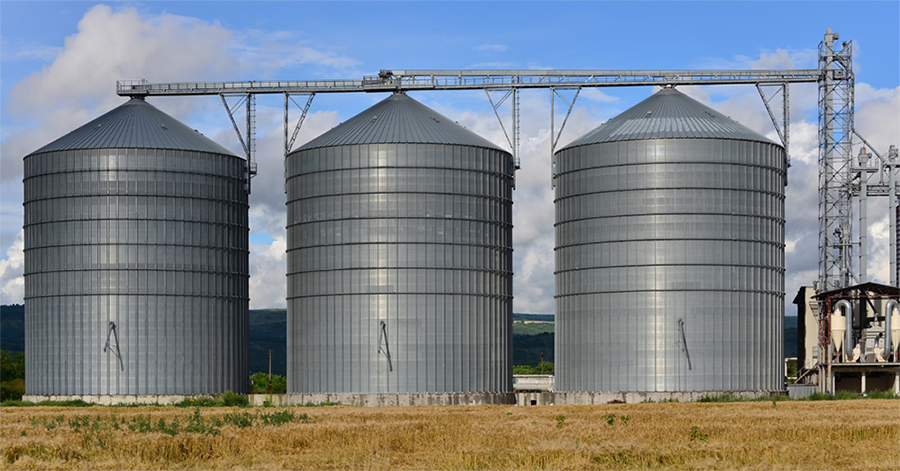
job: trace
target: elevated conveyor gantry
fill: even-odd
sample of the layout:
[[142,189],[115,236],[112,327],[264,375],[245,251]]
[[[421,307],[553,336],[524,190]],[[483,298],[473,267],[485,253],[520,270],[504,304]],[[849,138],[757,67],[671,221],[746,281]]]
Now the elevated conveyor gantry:
[[[551,157],[581,89],[599,87],[708,85],[748,84],[756,86],[785,150],[790,165],[790,138],[789,85],[795,83],[817,83],[819,91],[819,275],[816,287],[818,292],[849,286],[857,279],[852,266],[853,250],[850,202],[859,192],[859,183],[854,181],[851,149],[855,135],[865,142],[854,127],[852,42],[845,42],[837,49],[838,34],[828,30],[819,46],[818,69],[774,70],[427,70],[383,69],[377,74],[355,79],[288,81],[277,80],[222,82],[187,82],[153,83],[144,80],[117,82],[117,94],[130,97],[220,95],[247,154],[251,176],[255,174],[253,96],[259,94],[284,94],[284,156],[290,153],[299,130],[316,94],[330,93],[434,91],[441,90],[484,90],[500,123],[518,168],[519,117],[518,94],[522,89],[549,89],[551,93]],[[879,161],[879,171],[862,173],[893,184],[899,180],[892,176],[898,165],[885,157],[897,154],[888,152],[883,155],[872,149]],[[230,108],[225,97],[236,97],[247,106],[246,141],[234,119],[234,112],[239,105]],[[569,107],[558,133],[555,128],[556,96]],[[510,131],[504,125],[498,108],[510,98],[512,111]],[[891,274],[896,273],[896,231],[891,224]],[[301,110],[301,115],[290,134],[289,110],[291,101]],[[892,192],[878,184],[870,186],[870,197]],[[781,93],[781,113],[776,113],[770,105]],[[570,101],[559,92],[564,90],[575,90]],[[293,100],[292,95],[306,96],[305,104]],[[495,101],[490,92],[505,92]],[[891,194],[891,208],[897,204]],[[859,253],[860,262],[865,260],[865,254]]]

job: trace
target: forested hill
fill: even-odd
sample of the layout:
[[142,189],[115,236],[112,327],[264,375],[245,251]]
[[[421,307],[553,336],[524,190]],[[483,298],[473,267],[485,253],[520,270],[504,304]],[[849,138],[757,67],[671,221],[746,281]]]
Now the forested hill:
[[0,350],[15,352],[24,352],[25,337],[24,322],[24,305],[15,304],[13,305],[4,305],[0,306]]

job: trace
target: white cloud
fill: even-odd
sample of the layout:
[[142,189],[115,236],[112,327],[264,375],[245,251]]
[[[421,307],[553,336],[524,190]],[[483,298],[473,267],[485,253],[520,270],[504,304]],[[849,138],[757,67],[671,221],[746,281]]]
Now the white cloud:
[[23,40],[16,38],[2,38],[0,41],[0,59],[5,62],[12,61],[24,61],[35,60],[45,62],[52,61],[64,48],[41,44],[31,41]]
[[[65,39],[65,47],[55,51],[51,63],[13,86],[5,112],[12,120],[3,122],[1,167],[2,222],[15,221],[9,227],[21,227],[21,194],[22,157],[117,106],[126,100],[115,94],[115,80],[144,78],[152,82],[233,80],[233,76],[264,75],[283,68],[318,67],[347,74],[347,68],[358,65],[359,61],[337,52],[317,49],[288,32],[232,31],[217,23],[165,13],[155,16],[144,16],[132,7],[116,9],[102,4],[90,9],[78,23],[78,32]],[[253,307],[284,306],[284,265],[283,110],[280,106],[268,106],[265,97],[258,97],[257,118],[259,176],[254,180],[251,201],[250,226],[254,232],[270,234],[276,241],[271,245],[251,249]],[[242,155],[237,139],[220,102],[214,97],[182,97],[175,99],[151,98],[153,104]],[[310,112],[295,147],[336,125],[339,117],[332,111]],[[4,290],[21,286],[21,268],[15,260],[4,260]],[[292,108],[292,121],[300,114]],[[7,275],[15,270],[19,266],[18,276]]]
[[257,69],[255,75],[270,73],[284,70],[295,69],[309,65],[318,65],[326,67],[331,70],[336,69],[346,71],[361,64],[359,60],[333,51],[321,50],[310,46],[308,41],[303,41],[297,38],[295,33],[286,31],[269,32],[258,30],[251,30],[246,32],[236,34],[232,44],[234,52],[243,64],[251,65]]
[[[21,157],[121,104],[125,99],[114,94],[116,80],[146,79],[152,82],[167,82],[232,80],[235,75],[265,75],[274,70],[312,65],[343,70],[357,64],[356,60],[334,52],[315,49],[295,39],[288,33],[234,32],[217,23],[165,13],[145,18],[131,7],[115,10],[105,4],[90,8],[78,24],[78,32],[66,38],[64,50],[58,53],[52,63],[13,86],[6,111],[18,122],[3,128],[2,176],[3,180],[21,178]],[[211,111],[222,129],[230,129],[220,104],[208,97],[182,97],[177,99],[154,99],[153,104],[185,122],[204,118],[198,113]],[[199,129],[210,137],[216,134]]]
[[598,88],[587,88],[582,90],[579,96],[592,101],[603,103],[612,103],[620,101],[618,97],[610,95],[602,91]]
[[481,44],[483,45],[476,46],[472,48],[473,51],[485,53],[501,53],[507,51],[507,46],[502,44]]
[[7,248],[6,253],[6,258],[0,260],[0,304],[22,304],[24,296],[24,229],[19,231],[12,245]]
[[482,62],[473,64],[467,66],[466,69],[472,69],[476,70],[485,69],[514,69],[518,64],[514,62]]
[[249,291],[250,289],[250,309],[281,308],[286,307],[286,281],[285,277],[286,247],[285,237],[278,234],[270,244],[251,244]]
[[115,80],[144,78],[153,81],[213,79],[235,68],[236,62],[224,47],[231,41],[231,33],[220,25],[165,13],[157,17],[143,19],[133,7],[115,11],[107,5],[98,5],[89,10],[78,24],[78,33],[66,38],[64,51],[58,54],[53,63],[16,84],[10,96],[10,111],[22,115],[32,115],[50,108],[77,105],[93,105],[94,110],[108,110],[122,99],[115,96]]
[[816,64],[818,56],[818,51],[811,49],[805,49],[797,51],[789,51],[778,47],[774,53],[768,53],[764,52],[760,53],[759,59],[748,61],[750,69],[793,69],[816,68]]
[[885,155],[890,145],[900,146],[900,105],[900,87],[892,89],[876,89],[864,84],[863,91],[864,101],[858,105],[855,117],[855,127],[864,138],[881,154]]
[[[53,62],[14,85],[8,99],[7,112],[22,124],[15,123],[3,130],[2,157],[2,176],[3,180],[20,178],[22,174],[22,157],[117,106],[125,100],[114,93],[116,80],[143,78],[153,81],[178,81],[202,79],[211,80],[238,69],[237,63],[224,46],[230,41],[231,33],[219,25],[164,13],[160,16],[143,19],[133,7],[115,11],[110,6],[98,5],[89,10],[78,24],[78,32],[65,40],[65,49],[57,55]],[[182,119],[192,113],[193,100],[175,100],[163,102],[166,111]]]

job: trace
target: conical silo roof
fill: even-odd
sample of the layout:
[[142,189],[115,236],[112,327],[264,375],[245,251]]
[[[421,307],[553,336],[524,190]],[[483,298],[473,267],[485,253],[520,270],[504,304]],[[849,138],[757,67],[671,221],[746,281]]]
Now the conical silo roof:
[[607,142],[650,139],[726,139],[756,141],[768,143],[774,143],[769,139],[709,107],[672,88],[664,88],[636,105],[565,146],[561,150],[574,147]]
[[300,147],[297,151],[345,145],[388,143],[397,144],[437,144],[460,145],[488,148],[506,151],[489,141],[437,112],[402,93],[395,93],[387,98]]
[[235,155],[233,152],[139,98],[133,98],[121,105],[32,153],[33,154],[66,150],[139,148],[185,150],[230,155]]

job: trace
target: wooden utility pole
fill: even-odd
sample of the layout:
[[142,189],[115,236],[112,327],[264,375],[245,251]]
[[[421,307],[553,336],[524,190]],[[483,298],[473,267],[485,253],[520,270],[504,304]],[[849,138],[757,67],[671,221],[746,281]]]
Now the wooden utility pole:
[[268,394],[271,395],[272,391],[272,351],[270,348],[269,353],[269,374],[268,381],[269,385],[268,390]]

